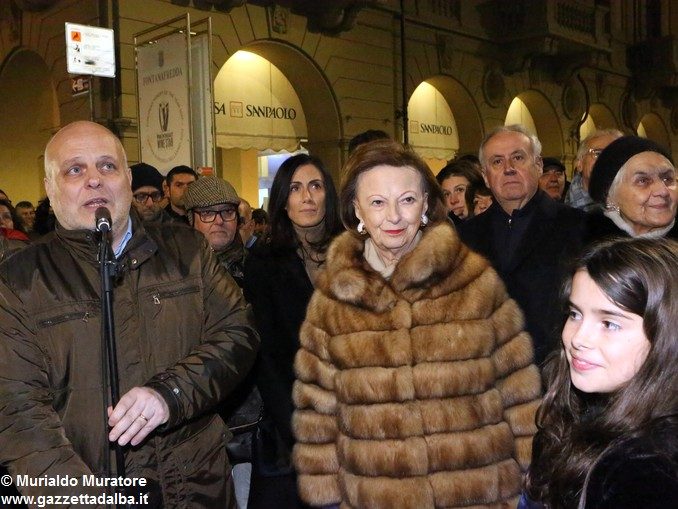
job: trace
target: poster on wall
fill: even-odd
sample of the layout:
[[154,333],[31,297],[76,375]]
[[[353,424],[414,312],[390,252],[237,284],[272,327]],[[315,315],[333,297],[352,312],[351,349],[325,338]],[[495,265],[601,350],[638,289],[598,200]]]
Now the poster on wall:
[[166,174],[173,167],[179,165],[193,166],[192,162],[189,92],[189,78],[186,39],[183,34],[174,34],[137,48],[137,71],[141,160],[156,167],[161,173]]
[[115,63],[114,30],[105,28],[69,23],[65,23],[65,30],[67,57],[67,71],[71,74],[93,75],[104,77],[115,77]]

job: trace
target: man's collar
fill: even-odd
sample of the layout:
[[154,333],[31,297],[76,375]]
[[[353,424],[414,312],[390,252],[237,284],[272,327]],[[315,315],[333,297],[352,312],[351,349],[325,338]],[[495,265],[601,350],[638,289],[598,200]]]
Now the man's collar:
[[531,203],[535,201],[535,197],[540,194],[540,190],[538,187],[535,192],[529,199],[522,203],[522,206],[517,207],[513,208],[510,212],[505,209],[498,200],[496,202],[498,206],[505,215],[509,216],[513,216],[514,214],[518,214],[522,211],[526,210]]
[[114,251],[115,258],[117,258],[121,255],[132,236],[132,220],[128,215],[127,228],[118,246]]
[[255,235],[251,235],[247,242],[245,244],[245,248],[251,248],[253,244],[257,241],[257,237]]

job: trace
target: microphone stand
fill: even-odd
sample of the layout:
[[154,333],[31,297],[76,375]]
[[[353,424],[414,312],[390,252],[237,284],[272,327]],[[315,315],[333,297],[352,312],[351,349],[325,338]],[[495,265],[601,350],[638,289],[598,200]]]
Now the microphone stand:
[[[101,328],[102,350],[102,369],[104,384],[108,383],[111,399],[111,405],[114,409],[119,400],[119,387],[117,357],[117,353],[115,341],[112,280],[115,274],[116,262],[113,254],[110,237],[110,225],[105,223],[97,227],[101,232],[99,248],[99,261],[102,297],[101,302]],[[125,465],[123,448],[117,441],[114,446],[115,452],[117,477],[125,477]],[[106,470],[110,475],[110,469],[107,450],[104,456],[107,466]],[[104,413],[107,423],[107,404],[104,398]],[[117,507],[123,507],[127,504],[116,504]]]

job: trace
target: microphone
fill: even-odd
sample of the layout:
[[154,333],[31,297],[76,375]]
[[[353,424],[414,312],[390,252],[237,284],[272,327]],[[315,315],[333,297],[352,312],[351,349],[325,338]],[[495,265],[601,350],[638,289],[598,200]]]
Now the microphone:
[[105,234],[111,231],[112,220],[109,209],[105,207],[98,207],[95,212],[95,226],[97,231]]

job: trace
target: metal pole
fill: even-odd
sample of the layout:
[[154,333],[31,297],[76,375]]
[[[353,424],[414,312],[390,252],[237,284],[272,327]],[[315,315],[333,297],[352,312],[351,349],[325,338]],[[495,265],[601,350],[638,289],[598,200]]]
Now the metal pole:
[[[110,231],[102,231],[99,246],[100,279],[101,285],[101,317],[102,363],[102,373],[109,375],[104,377],[104,382],[108,387],[112,409],[116,407],[120,398],[119,393],[119,384],[117,358],[117,351],[115,339],[112,278],[115,272],[115,260],[111,246]],[[124,451],[122,446],[116,441],[114,447],[116,462],[116,475],[123,478],[126,476]],[[116,507],[121,508],[126,507],[126,504],[116,503]],[[108,406],[104,397],[104,407]],[[110,471],[110,465],[107,459],[107,465]],[[108,451],[106,451],[106,458],[108,458]],[[121,493],[124,491],[119,489]]]
[[186,57],[188,73],[188,111],[189,123],[190,155],[190,161],[189,166],[195,170],[194,164],[196,159],[196,152],[194,132],[193,117],[192,95],[193,91],[193,82],[191,40],[191,30],[190,13],[186,12]]
[[88,96],[89,96],[90,119],[90,121],[94,122],[94,101],[93,96],[94,80],[94,76],[90,74],[89,79],[89,92]]
[[141,135],[141,124],[142,122],[139,95],[139,85],[138,52],[137,34],[135,34],[133,39],[134,43],[134,57],[135,97],[137,117],[137,159],[140,163],[142,160],[142,147],[143,141]]
[[400,0],[400,26],[401,48],[401,77],[402,99],[403,138],[403,144],[409,144],[408,105],[407,85],[406,74],[406,56],[405,49],[406,51],[405,38],[405,23],[404,0]]
[[214,79],[212,73],[212,28],[211,17],[209,17],[207,21],[208,25],[208,36],[209,40],[208,45],[208,57],[209,67],[208,65],[209,81],[210,86],[209,89],[210,99],[209,110],[211,117],[211,131],[208,135],[211,137],[212,153],[212,158],[211,165],[213,169],[213,174],[216,175],[217,173],[216,169],[217,165],[216,158],[216,123],[214,107]]

